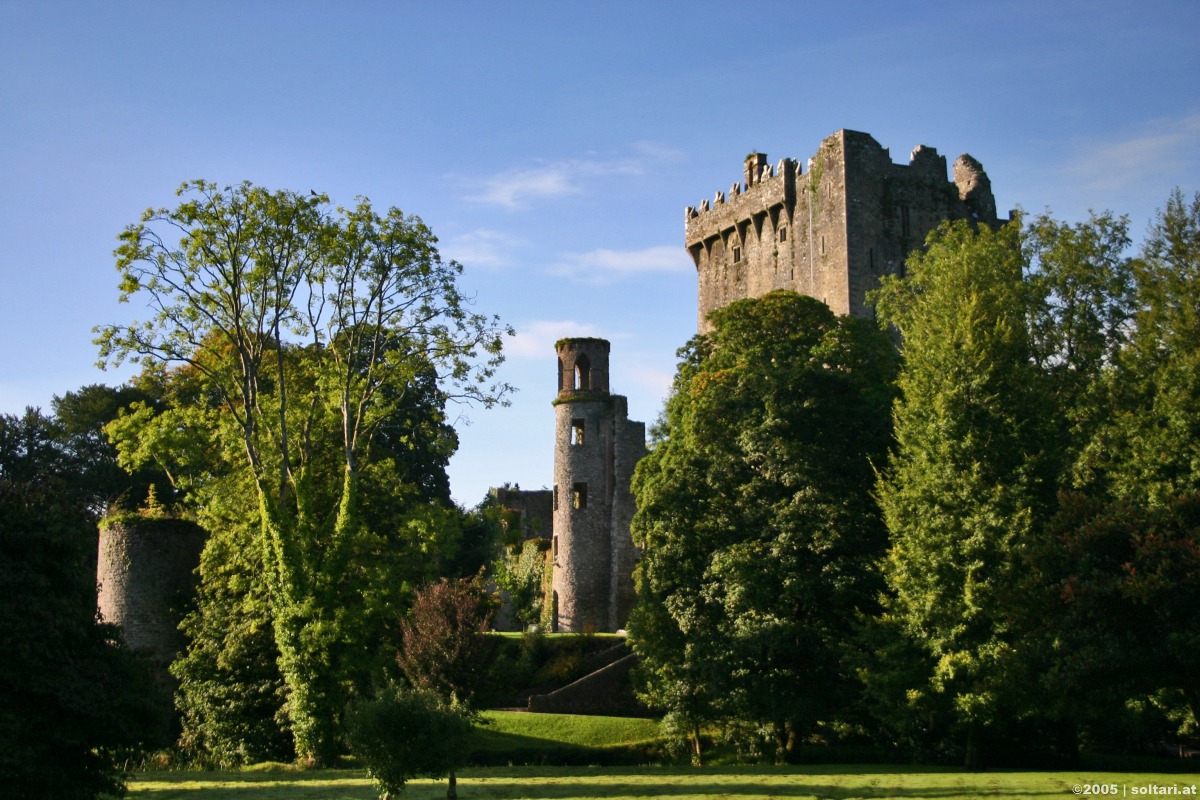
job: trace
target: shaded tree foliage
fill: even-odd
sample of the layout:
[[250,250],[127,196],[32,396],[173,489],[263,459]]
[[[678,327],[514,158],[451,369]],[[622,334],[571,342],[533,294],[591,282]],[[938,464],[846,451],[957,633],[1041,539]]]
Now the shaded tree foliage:
[[61,438],[61,426],[31,409],[22,417],[0,416],[0,647],[4,655],[0,662],[0,784],[12,797],[93,798],[103,792],[120,793],[125,782],[120,764],[144,747],[164,745],[167,727],[147,665],[122,646],[116,628],[96,622],[94,495],[81,479],[87,470]]
[[628,629],[642,661],[643,698],[668,712],[668,723],[690,739],[694,758],[699,759],[699,726],[714,718],[738,722],[750,742],[770,742],[777,758],[839,714],[855,684],[843,657],[856,615],[873,610],[880,587],[873,565],[886,544],[883,526],[870,496],[873,458],[882,458],[890,439],[889,407],[896,357],[891,341],[875,327],[857,319],[835,317],[822,302],[778,291],[757,299],[736,302],[712,314],[713,330],[685,347],[656,447],[638,466],[633,483],[638,506],[632,531],[644,554],[636,574],[639,598]]

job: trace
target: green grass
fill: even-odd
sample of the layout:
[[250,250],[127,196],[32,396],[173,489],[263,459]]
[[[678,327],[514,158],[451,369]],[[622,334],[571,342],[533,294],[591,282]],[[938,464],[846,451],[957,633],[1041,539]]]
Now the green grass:
[[606,747],[642,743],[657,739],[659,732],[658,724],[653,719],[518,712],[487,711],[482,714],[487,722],[482,732],[522,736],[530,738],[588,747]]
[[[563,799],[669,797],[676,800],[728,798],[732,800],[759,798],[906,798],[914,800],[962,800],[985,797],[1017,799],[1073,798],[1073,786],[1085,784],[1114,784],[1118,797],[1159,796],[1145,793],[1151,787],[1175,787],[1176,796],[1200,791],[1200,776],[1175,774],[1074,772],[995,772],[971,773],[922,767],[887,766],[726,767],[700,769],[644,767],[612,768],[563,767],[483,768],[466,769],[459,775],[459,796],[464,800],[504,800],[512,798],[552,798]],[[331,770],[302,772],[278,771],[194,773],[146,773],[134,777],[130,796],[138,800],[361,800],[378,797],[368,778],[359,770]],[[403,800],[429,800],[445,796],[445,782],[424,780],[410,783]]]
[[476,742],[472,749],[472,762],[478,765],[542,765],[546,764],[603,765],[650,763],[658,759],[657,745],[658,727],[653,720],[633,718],[488,711],[483,716],[487,724],[479,727],[475,734]]

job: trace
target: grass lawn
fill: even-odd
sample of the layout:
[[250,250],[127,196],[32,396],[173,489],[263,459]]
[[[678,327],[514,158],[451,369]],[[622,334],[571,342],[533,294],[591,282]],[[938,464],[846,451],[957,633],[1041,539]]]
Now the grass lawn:
[[[746,800],[753,798],[906,798],[936,800],[963,800],[986,797],[1043,799],[1077,797],[1074,787],[1092,784],[1115,787],[1115,797],[1196,796],[1200,775],[1176,774],[1069,772],[997,772],[969,773],[920,767],[830,765],[795,767],[730,767],[695,769],[672,767],[597,768],[593,767],[519,767],[466,769],[459,775],[458,788],[461,799],[498,800],[504,798],[557,798],[562,799],[659,797]],[[160,772],[138,774],[130,785],[134,800],[368,800],[378,797],[362,770],[337,770],[299,772],[282,770],[243,772]],[[409,784],[404,800],[428,800],[445,797],[445,782],[424,780]],[[1110,797],[1114,794],[1091,794],[1095,797]]]
[[528,739],[593,748],[600,748],[649,742],[659,737],[659,726],[653,719],[520,712],[484,711],[483,716],[487,724],[480,727],[480,733],[490,738],[519,736]]

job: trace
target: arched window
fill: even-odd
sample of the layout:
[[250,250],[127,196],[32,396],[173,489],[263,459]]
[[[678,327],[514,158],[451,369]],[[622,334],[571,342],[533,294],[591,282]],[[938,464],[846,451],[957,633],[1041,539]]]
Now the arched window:
[[585,354],[580,354],[575,361],[575,384],[574,388],[577,390],[586,390],[590,389],[590,362]]

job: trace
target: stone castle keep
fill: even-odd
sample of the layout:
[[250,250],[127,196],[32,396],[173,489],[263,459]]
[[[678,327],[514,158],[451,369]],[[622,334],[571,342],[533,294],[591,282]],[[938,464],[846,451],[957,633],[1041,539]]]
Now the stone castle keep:
[[784,288],[825,301],[836,314],[871,315],[864,297],[884,275],[901,273],[907,254],[922,245],[927,234],[944,220],[969,219],[992,225],[999,222],[989,180],[980,163],[965,153],[954,162],[952,182],[947,179],[947,160],[931,147],[917,146],[907,165],[892,163],[889,152],[867,134],[844,129],[826,138],[803,170],[798,162],[785,157],[773,168],[762,153],[752,153],[744,160],[742,180],[733,184],[728,193],[717,192],[713,201],[687,208],[685,215],[685,244],[698,272],[698,330],[708,331],[707,314],[733,301]]
[[[843,129],[825,139],[805,166],[785,157],[772,168],[764,154],[752,153],[744,160],[742,176],[728,191],[685,211],[685,244],[698,272],[698,330],[708,331],[707,314],[731,302],[782,288],[821,299],[837,314],[872,315],[864,297],[885,274],[902,274],[905,257],[923,244],[926,235],[944,220],[966,219],[989,225],[1000,224],[989,180],[980,163],[965,153],[954,162],[950,180],[946,160],[931,147],[917,146],[906,165],[893,163],[888,152],[868,134]],[[628,420],[626,398],[609,393],[609,341],[575,337],[557,342],[553,491],[496,490],[497,500],[520,518],[526,537],[551,539],[553,629],[566,632],[611,631],[623,628],[634,600],[632,572],[638,556],[629,533],[635,507],[629,488],[635,465],[645,452],[645,424]],[[130,642],[167,659],[179,644],[174,626],[179,619],[162,613],[179,604],[173,588],[188,586],[199,552],[198,543],[186,537],[146,539],[139,530],[117,528],[102,542],[100,567],[104,618],[121,623]]]

